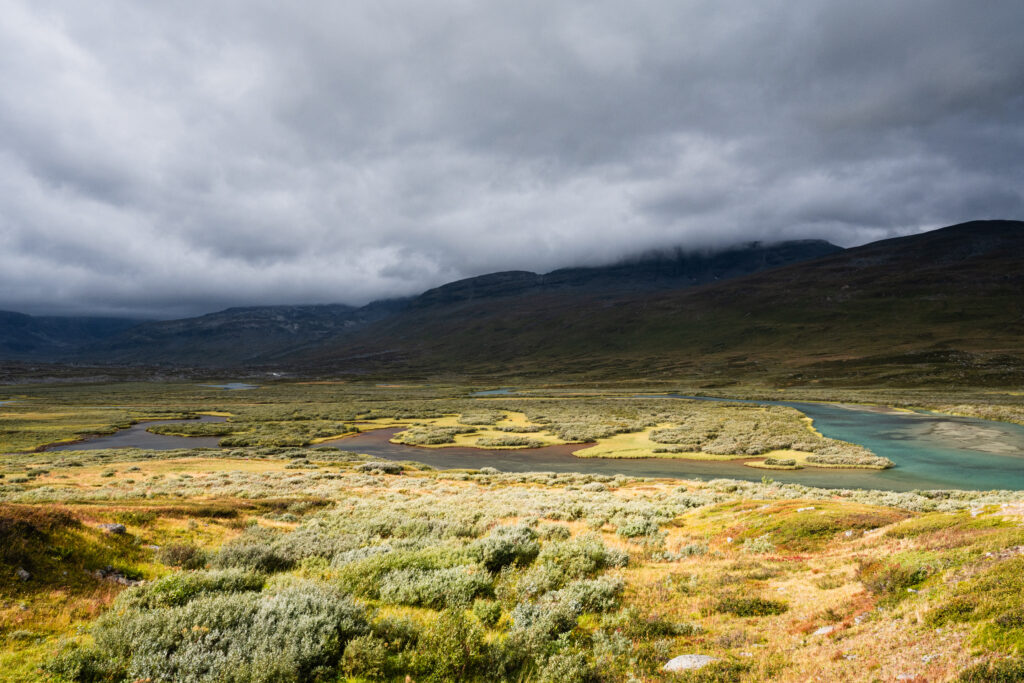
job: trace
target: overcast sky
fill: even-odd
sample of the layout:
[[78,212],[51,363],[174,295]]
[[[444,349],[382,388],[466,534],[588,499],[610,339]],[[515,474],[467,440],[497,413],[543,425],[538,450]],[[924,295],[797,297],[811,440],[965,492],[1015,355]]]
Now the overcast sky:
[[979,218],[1024,218],[1024,2],[898,1],[817,2],[539,1],[181,2],[0,0],[0,308],[39,313],[95,313],[173,317],[244,304],[347,302],[413,293],[453,279],[503,269],[551,270],[666,245],[708,246],[742,241],[821,237],[845,246]]

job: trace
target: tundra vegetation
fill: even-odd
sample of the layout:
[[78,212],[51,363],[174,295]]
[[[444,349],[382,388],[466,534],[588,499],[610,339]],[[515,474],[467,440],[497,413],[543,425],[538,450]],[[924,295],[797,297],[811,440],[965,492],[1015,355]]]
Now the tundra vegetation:
[[[382,462],[358,453],[278,442],[213,449],[33,451],[43,440],[73,438],[132,420],[213,412],[230,415],[228,422],[185,424],[242,427],[225,437],[263,430],[265,437],[312,434],[321,426],[419,423],[424,429],[473,428],[457,438],[599,439],[709,424],[699,441],[672,444],[697,449],[726,437],[764,455],[792,437],[818,442],[799,415],[744,409],[737,427],[724,422],[733,406],[690,412],[691,404],[601,397],[574,399],[487,399],[486,410],[459,388],[384,388],[291,384],[232,395],[191,386],[19,387],[18,402],[2,408],[28,416],[4,425],[0,504],[0,679],[14,681],[473,681],[742,681],[865,680],[1009,680],[1024,667],[1024,509],[1018,492],[893,492],[815,488],[772,482],[686,482],[564,473],[503,473],[491,468],[439,472],[415,463]],[[716,660],[704,669],[678,675],[661,671],[665,662],[679,654],[704,654]],[[503,426],[541,426],[540,432],[497,429]],[[753,421],[768,432],[754,443]]]

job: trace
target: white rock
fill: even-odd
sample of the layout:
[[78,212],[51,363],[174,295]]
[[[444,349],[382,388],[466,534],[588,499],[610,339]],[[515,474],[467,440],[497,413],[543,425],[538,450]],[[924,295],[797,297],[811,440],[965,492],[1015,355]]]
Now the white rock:
[[16,571],[17,578],[21,581],[27,581],[31,578],[31,574],[23,568],[19,567]]
[[818,636],[828,635],[836,630],[838,626],[832,625],[827,625],[821,627],[814,631],[813,635]]
[[805,507],[799,508],[795,511],[797,512],[801,512],[814,510],[817,509],[813,506],[808,506],[810,507]]
[[716,659],[705,655],[693,654],[687,654],[675,657],[664,665],[663,670],[671,672],[700,669],[717,660]]

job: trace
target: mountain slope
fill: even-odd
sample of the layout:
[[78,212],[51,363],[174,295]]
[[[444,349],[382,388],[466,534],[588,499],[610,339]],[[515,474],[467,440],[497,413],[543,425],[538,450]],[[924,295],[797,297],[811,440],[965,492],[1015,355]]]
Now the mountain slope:
[[291,358],[315,356],[320,348],[334,348],[369,343],[371,357],[388,348],[390,337],[362,337],[363,328],[393,318],[402,319],[408,307],[422,311],[474,302],[527,298],[540,294],[571,301],[592,296],[620,296],[633,292],[665,291],[738,276],[781,265],[834,253],[841,249],[824,241],[807,240],[768,245],[750,244],[714,252],[689,252],[679,249],[642,255],[614,265],[565,269],[542,275],[519,271],[491,274],[447,284],[409,300],[379,301],[360,308],[342,305],[288,306],[234,308],[194,318],[146,323],[87,345],[66,349],[62,359],[87,362],[222,367],[281,365]]
[[331,338],[336,340],[368,324],[401,310],[405,304],[403,300],[378,301],[360,308],[340,304],[295,306],[238,307],[194,318],[149,323],[132,328],[125,333],[83,349],[77,356],[90,361],[228,367],[249,364],[270,363],[280,353],[295,353]]
[[432,306],[412,305],[402,314],[368,327],[354,340],[297,356],[294,360],[338,369],[444,371],[492,373],[578,373],[610,376],[660,373],[708,375],[756,375],[784,370],[794,377],[871,375],[875,379],[928,381],[929,373],[944,380],[958,377],[970,382],[1001,382],[1024,376],[1024,223],[1012,221],[977,221],[922,234],[874,243],[814,260],[701,287],[615,296],[586,292],[571,295],[543,289],[503,298],[468,298]]
[[814,259],[839,252],[841,248],[822,240],[799,240],[766,245],[756,242],[718,250],[693,251],[680,248],[645,253],[606,266],[564,268],[544,274],[521,271],[499,272],[452,282],[423,293],[410,303],[414,307],[445,305],[471,300],[517,296],[557,291],[572,295],[583,292],[624,294],[634,292],[676,289],[729,279],[785,265]]
[[66,317],[34,316],[8,311],[0,311],[0,358],[17,359],[53,359],[77,352],[83,346],[110,338],[130,328],[139,325],[142,321],[130,319],[89,317]]

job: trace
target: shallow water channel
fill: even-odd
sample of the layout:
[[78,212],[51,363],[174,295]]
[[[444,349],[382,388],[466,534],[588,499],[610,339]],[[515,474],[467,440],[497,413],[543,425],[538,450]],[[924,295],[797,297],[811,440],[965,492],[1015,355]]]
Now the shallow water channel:
[[[894,468],[885,471],[808,468],[792,471],[760,470],[744,466],[741,461],[728,462],[654,458],[640,459],[577,458],[571,453],[586,446],[578,444],[516,450],[493,450],[462,447],[428,448],[389,443],[389,439],[400,429],[379,429],[319,444],[393,460],[413,460],[439,468],[477,468],[488,466],[511,472],[542,471],[572,472],[700,479],[723,477],[757,481],[766,475],[776,480],[823,487],[866,488],[889,490],[936,489],[1005,489],[1024,490],[1024,426],[998,422],[925,413],[906,412],[868,406],[775,401],[749,402],[791,406],[809,416],[824,436],[860,444],[896,463]],[[115,434],[54,447],[46,450],[83,450],[130,447],[159,450],[186,448],[217,447],[220,437],[179,437],[154,434],[144,431],[151,422],[142,422]],[[665,398],[690,398],[702,400],[729,400],[669,395]],[[223,417],[203,416],[200,421],[223,421]]]
[[112,434],[93,437],[79,442],[56,445],[44,449],[48,451],[63,450],[89,450],[127,448],[135,448],[153,450],[169,450],[186,448],[217,448],[222,437],[188,437],[147,433],[146,428],[154,424],[209,422],[224,422],[226,417],[205,415],[193,420],[152,420],[142,421]]

